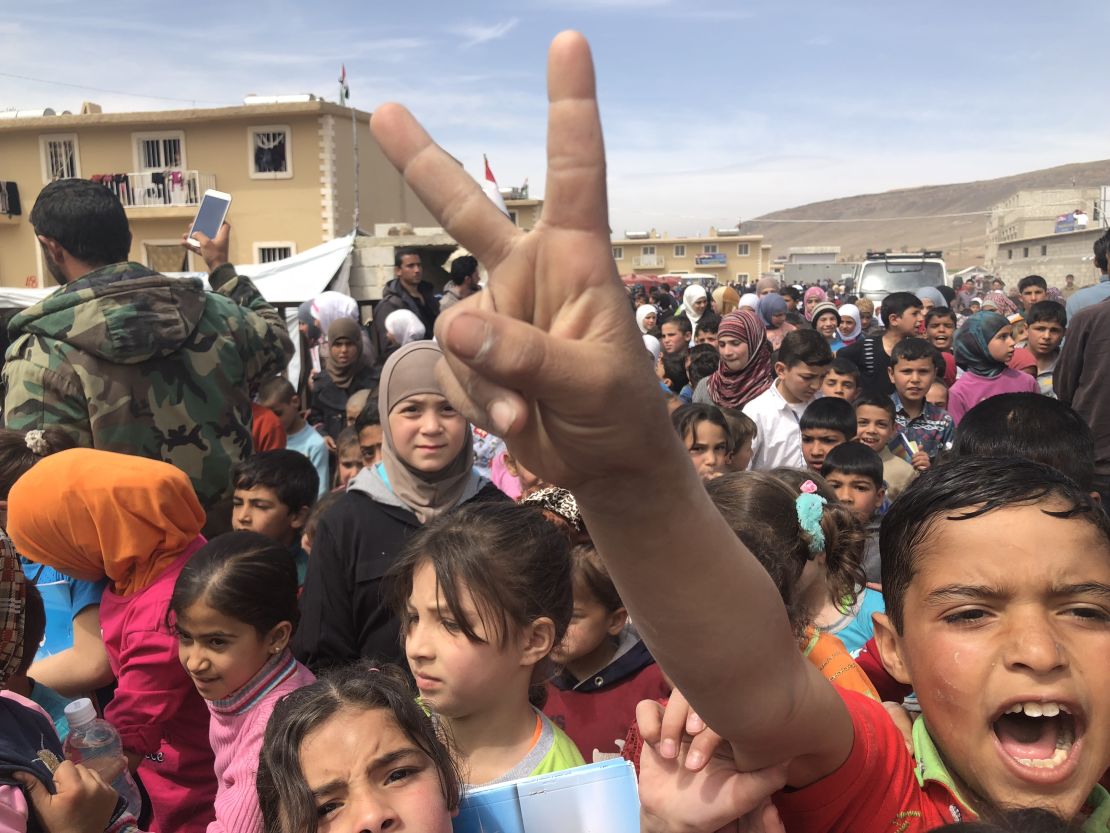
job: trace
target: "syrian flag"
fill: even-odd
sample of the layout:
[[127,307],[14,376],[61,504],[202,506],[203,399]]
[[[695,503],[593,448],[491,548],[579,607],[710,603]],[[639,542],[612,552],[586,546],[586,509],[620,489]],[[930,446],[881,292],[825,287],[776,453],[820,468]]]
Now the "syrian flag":
[[339,78],[340,90],[340,97],[341,103],[345,101],[349,100],[349,88],[346,79],[346,75],[345,64],[341,64],[341,73]]
[[484,192],[500,211],[508,217],[509,213],[499,189],[495,178],[491,170],[487,157],[483,155],[485,171],[485,178],[482,187]]

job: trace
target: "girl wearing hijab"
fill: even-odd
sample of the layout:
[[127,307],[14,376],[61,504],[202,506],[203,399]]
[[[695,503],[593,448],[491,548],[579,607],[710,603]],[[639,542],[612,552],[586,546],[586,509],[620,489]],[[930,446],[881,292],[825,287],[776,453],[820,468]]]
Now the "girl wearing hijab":
[[723,316],[736,310],[740,303],[740,297],[736,290],[728,286],[720,286],[713,291],[712,296],[714,308],[718,315]]
[[695,338],[698,323],[705,313],[708,305],[708,298],[705,288],[698,284],[691,284],[684,291],[682,305],[676,315],[685,315],[691,324],[691,334],[690,347],[696,343]]
[[446,399],[434,373],[443,353],[432,341],[416,341],[397,350],[385,364],[377,394],[383,434],[382,462],[364,469],[349,482],[347,492],[319,519],[302,597],[302,618],[293,642],[297,658],[314,670],[366,657],[395,662],[403,659],[397,621],[384,597],[383,577],[402,552],[407,539],[426,522],[466,502],[505,499],[501,492],[475,472],[471,427]]
[[759,297],[754,293],[747,293],[740,297],[739,306],[750,309],[754,311],[758,309]]
[[948,410],[957,425],[966,412],[984,400],[998,394],[1018,392],[1037,393],[1038,389],[1036,380],[1028,374],[1014,370],[1007,366],[1013,357],[1015,345],[1012,334],[1012,325],[1006,317],[995,312],[983,311],[970,316],[956,335],[954,350],[957,365],[965,371],[950,389]]
[[399,347],[418,340],[424,339],[426,335],[426,327],[417,315],[410,310],[404,309],[398,309],[389,314],[385,321],[386,337],[394,345]]
[[981,299],[981,311],[993,311],[998,313],[1005,317],[1018,313],[1019,311],[1016,304],[1001,291],[990,291]]
[[839,333],[844,346],[850,345],[860,338],[862,334],[861,313],[857,305],[853,304],[844,304],[838,310],[840,318]]
[[840,336],[839,328],[841,323],[841,318],[838,308],[831,302],[823,302],[816,305],[811,312],[811,321],[814,328],[825,338],[834,354],[846,345]]
[[356,322],[348,318],[338,318],[329,326],[326,350],[325,371],[317,379],[308,418],[309,424],[322,429],[330,441],[328,447],[334,451],[334,444],[346,424],[346,407],[348,399],[356,391],[374,389],[377,380],[375,370],[362,361],[363,354],[362,329]]
[[85,581],[109,580],[100,605],[100,623],[110,665],[119,682],[114,695],[103,716],[117,728],[132,770],[136,769],[152,802],[154,830],[203,833],[214,817],[213,806],[217,788],[213,753],[208,741],[209,711],[179,660],[177,639],[168,621],[173,586],[187,560],[206,542],[199,533],[206,517],[187,476],[173,465],[140,457],[90,449],[71,449],[44,457],[16,482],[8,497],[8,532],[23,557]]
[[658,309],[653,305],[649,304],[645,304],[637,307],[635,314],[637,324],[641,334],[648,335],[655,335],[658,318]]
[[738,410],[769,388],[772,382],[771,348],[763,324],[753,310],[743,308],[722,318],[718,333],[718,347],[721,359],[718,370],[701,380],[694,392],[693,403],[709,403]]
[[803,311],[807,321],[812,321],[813,317],[813,309],[819,304],[826,302],[828,300],[826,292],[820,287],[814,286],[806,290],[803,296]]
[[934,287],[929,286],[917,289],[914,294],[922,301],[922,320],[927,313],[932,309],[940,307],[947,307],[948,303],[944,296],[939,290]]
[[782,295],[773,292],[760,298],[758,309],[759,314],[766,328],[766,336],[773,352],[778,350],[786,334],[797,329],[794,325],[787,321],[787,304]]

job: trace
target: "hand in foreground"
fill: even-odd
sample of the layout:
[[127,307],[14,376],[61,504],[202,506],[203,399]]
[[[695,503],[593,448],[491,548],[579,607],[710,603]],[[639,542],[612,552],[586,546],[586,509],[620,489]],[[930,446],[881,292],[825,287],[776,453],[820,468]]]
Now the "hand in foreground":
[[912,457],[910,461],[911,466],[918,472],[923,472],[929,469],[931,465],[931,461],[927,453],[923,450],[918,450]]
[[17,772],[13,775],[23,786],[33,811],[47,833],[101,833],[112,819],[119,796],[95,771],[69,761],[63,761],[53,774],[56,791],[52,796],[45,785],[30,773]]
[[[718,830],[733,833],[777,833],[784,829],[769,796],[786,785],[787,763],[753,772],[740,772],[729,756],[713,755],[693,771],[688,764],[692,742],[684,741],[677,744],[675,756],[667,758],[656,751],[645,735],[645,743],[640,755],[640,791],[642,828],[645,833],[713,833]],[[642,735],[647,722],[649,730],[659,728],[659,708],[657,703],[644,702],[636,709]],[[647,720],[650,705],[656,708],[656,721]]]
[[192,238],[199,244],[199,248],[188,244],[189,236],[183,234],[181,245],[185,250],[201,254],[210,273],[220,266],[229,262],[230,225],[224,222],[214,238],[210,238],[201,232],[197,231],[193,233]]
[[[439,376],[449,399],[475,423],[506,439],[515,456],[545,481],[572,489],[613,476],[634,477],[646,465],[640,452],[644,417],[655,418],[661,437],[669,435],[664,405],[612,259],[607,208],[605,159],[591,56],[583,36],[565,31],[552,42],[548,60],[549,127],[547,183],[542,217],[532,232],[521,232],[502,214],[452,157],[439,148],[406,110],[395,103],[377,108],[371,121],[373,133],[387,156],[449,233],[478,258],[489,272],[488,289],[455,304],[437,320],[436,335],[447,357]],[[633,420],[642,426],[636,432],[627,430]]]

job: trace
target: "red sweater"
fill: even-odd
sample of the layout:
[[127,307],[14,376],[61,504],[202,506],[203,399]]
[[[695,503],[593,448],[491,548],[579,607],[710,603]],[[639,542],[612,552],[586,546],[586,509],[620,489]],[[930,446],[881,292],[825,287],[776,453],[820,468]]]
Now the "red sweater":
[[213,806],[217,785],[214,769],[214,756],[209,743],[209,709],[179,661],[177,640],[165,623],[174,584],[189,557],[205,542],[199,535],[190,547],[146,589],[123,598],[110,589],[104,592],[100,608],[101,628],[111,668],[119,680],[115,694],[105,710],[105,718],[118,729],[125,751],[146,755],[138,770],[153,807],[152,833],[203,833],[214,817]]

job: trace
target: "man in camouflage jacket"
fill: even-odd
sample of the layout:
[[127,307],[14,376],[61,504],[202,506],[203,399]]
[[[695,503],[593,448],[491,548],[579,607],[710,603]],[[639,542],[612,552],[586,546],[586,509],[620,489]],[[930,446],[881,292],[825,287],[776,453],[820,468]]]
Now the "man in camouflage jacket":
[[120,202],[103,186],[82,180],[64,180],[46,186],[30,216],[51,274],[64,286],[48,298],[16,315],[9,324],[10,345],[3,370],[5,426],[22,431],[51,425],[66,430],[82,446],[137,455],[172,463],[188,474],[202,503],[208,508],[230,492],[230,468],[252,452],[249,387],[283,371],[293,350],[284,321],[247,278],[237,275],[227,260],[228,225],[212,241],[199,234],[213,292],[206,292],[200,280],[169,278],[126,259],[130,244],[130,231]]

